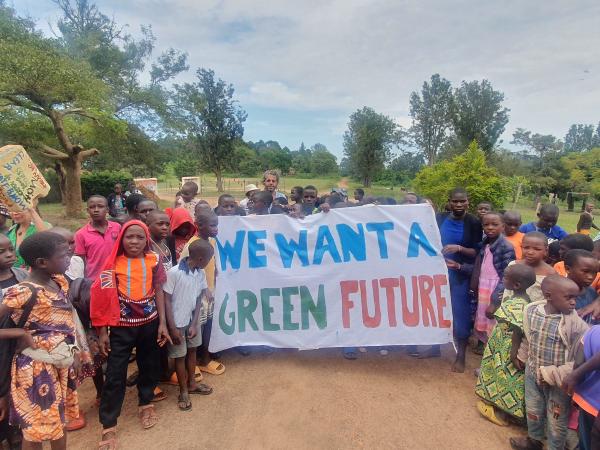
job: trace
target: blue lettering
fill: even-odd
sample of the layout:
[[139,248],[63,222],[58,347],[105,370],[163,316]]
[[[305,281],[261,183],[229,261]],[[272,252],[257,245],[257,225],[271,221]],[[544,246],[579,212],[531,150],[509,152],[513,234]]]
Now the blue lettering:
[[220,261],[221,271],[225,271],[226,269],[228,258],[232,269],[239,270],[241,263],[241,258],[243,245],[246,232],[244,230],[236,231],[236,237],[233,246],[227,240],[223,246],[217,237],[217,245],[220,257]]
[[266,238],[266,230],[261,230],[259,231],[248,231],[248,243],[249,265],[250,268],[258,268],[267,266],[267,257],[264,255],[258,255],[257,252],[265,252],[265,247],[264,243],[258,241]]
[[436,252],[428,240],[420,226],[417,222],[413,222],[411,226],[410,232],[408,249],[407,253],[407,257],[411,258],[414,257],[418,257],[419,253],[419,246],[421,246],[429,256],[435,256]]
[[358,223],[357,226],[357,231],[348,225],[344,224],[335,225],[337,230],[341,244],[344,263],[350,261],[352,255],[356,261],[366,261],[366,252],[364,228],[362,224]]
[[313,264],[320,265],[322,262],[325,252],[329,252],[331,257],[335,263],[341,263],[341,259],[339,253],[332,235],[327,225],[323,225],[319,227],[313,260]]
[[291,267],[294,255],[296,253],[303,267],[308,266],[309,264],[307,244],[307,230],[300,230],[298,242],[291,239],[288,242],[282,233],[275,233],[275,239],[282,262],[283,265],[286,269]]
[[381,259],[388,259],[388,253],[387,244],[385,236],[385,231],[389,231],[394,229],[394,224],[391,222],[371,222],[366,224],[367,231],[373,232],[372,231],[376,232],[378,241],[379,251]]

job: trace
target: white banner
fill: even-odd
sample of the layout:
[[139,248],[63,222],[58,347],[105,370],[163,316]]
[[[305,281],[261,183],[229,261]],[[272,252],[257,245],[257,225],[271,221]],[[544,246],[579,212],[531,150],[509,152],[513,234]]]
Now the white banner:
[[452,316],[447,271],[441,251],[441,242],[433,210],[429,205],[367,206],[336,209],[299,220],[282,215],[235,217],[220,217],[216,252],[217,278],[210,350],[214,352],[237,346],[261,345],[305,349],[332,347],[375,346],[420,344],[442,344],[452,341]]

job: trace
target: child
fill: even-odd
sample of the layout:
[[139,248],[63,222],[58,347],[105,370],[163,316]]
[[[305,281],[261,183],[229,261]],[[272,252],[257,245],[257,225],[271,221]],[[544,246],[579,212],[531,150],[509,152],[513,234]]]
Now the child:
[[74,233],[67,229],[62,227],[52,227],[50,231],[61,235],[68,242],[70,259],[70,263],[65,275],[69,282],[70,283],[76,279],[85,277],[85,265],[82,258],[74,254],[76,245]]
[[577,224],[577,232],[585,235],[589,235],[592,227],[593,228],[600,231],[600,229],[594,222],[594,218],[593,214],[594,205],[591,203],[586,203],[584,210],[581,214],[579,220]]
[[357,203],[362,204],[365,196],[365,193],[363,189],[359,188],[357,188],[354,192],[354,199]]
[[505,298],[495,314],[497,323],[492,332],[484,351],[475,392],[482,399],[476,404],[480,413],[489,420],[498,425],[504,426],[508,424],[505,415],[512,417],[521,422],[525,422],[524,374],[521,368],[514,363],[520,344],[523,327],[523,310],[530,300],[526,291],[536,280],[535,271],[529,266],[522,264],[516,264],[507,268],[504,274],[504,286],[512,291],[512,296]]
[[215,209],[215,213],[220,216],[233,216],[237,215],[244,216],[246,215],[244,210],[236,204],[236,202],[233,196],[229,194],[224,194],[218,197],[218,205]]
[[109,208],[109,213],[111,217],[116,218],[122,215],[125,215],[127,211],[125,205],[126,197],[122,189],[122,184],[118,183],[114,185],[114,191],[109,195],[107,200]]
[[316,187],[312,185],[309,185],[304,188],[303,194],[302,211],[305,216],[313,214],[317,206],[316,204],[318,199],[318,192]]
[[290,201],[293,201],[295,205],[296,204],[301,204],[303,200],[303,187],[301,186],[294,186],[291,190],[290,197]]
[[195,198],[198,193],[199,187],[195,182],[191,181],[186,181],[182,186],[180,191],[183,202],[182,207],[189,212],[190,217],[193,217],[195,209],[196,204],[198,203],[198,199]]
[[520,227],[519,231],[526,233],[533,231],[538,231],[544,233],[549,240],[549,242],[556,240],[560,240],[567,236],[567,232],[562,228],[556,224],[559,216],[559,208],[553,204],[544,204],[540,209],[537,215],[539,220],[536,222],[531,222]]
[[169,357],[175,359],[175,368],[180,390],[178,401],[179,410],[188,411],[193,407],[188,394],[196,394],[207,395],[212,393],[212,389],[204,384],[197,384],[195,380],[196,362],[196,352],[202,341],[202,335],[198,321],[201,310],[202,296],[207,296],[212,301],[212,295],[208,289],[204,269],[213,256],[214,250],[211,244],[206,240],[198,239],[188,246],[189,256],[181,259],[177,266],[172,267],[167,274],[167,281],[164,286],[167,322],[173,343],[168,345]]
[[532,302],[525,308],[523,325],[528,344],[528,355],[525,373],[525,390],[528,438],[510,438],[512,449],[521,450],[543,449],[543,441],[546,437],[549,450],[563,450],[566,442],[568,421],[570,415],[571,399],[561,388],[562,382],[572,370],[577,344],[589,326],[575,312],[576,298],[579,293],[579,288],[575,282],[559,275],[552,275],[545,278],[541,285],[546,302]]
[[153,405],[154,391],[159,379],[160,366],[159,347],[170,341],[166,325],[162,286],[166,280],[166,274],[157,254],[151,251],[149,230],[142,222],[134,220],[124,225],[99,277],[94,282],[91,291],[90,316],[93,324],[98,330],[100,353],[108,357],[105,383],[103,387],[99,411],[100,421],[103,427],[102,439],[99,445],[101,449],[114,449],[116,445],[116,427],[125,395],[127,368],[132,349],[136,348],[139,375],[137,384],[139,409],[138,414],[143,428],[147,429],[156,425],[158,418]]
[[524,233],[520,232],[519,228],[522,224],[521,216],[519,212],[515,211],[507,211],[503,214],[503,218],[505,229],[504,228],[505,237],[513,246],[515,253],[516,259],[518,260],[522,259],[522,250],[521,246],[524,235]]
[[140,193],[133,193],[127,196],[125,206],[126,206],[127,214],[126,216],[120,216],[121,223],[124,223],[130,220],[140,220],[138,215],[137,210],[139,203],[146,198]]
[[44,231],[26,238],[21,245],[21,254],[32,270],[25,281],[8,289],[0,307],[0,318],[12,313],[13,320],[17,322],[26,309],[30,311],[24,327],[0,330],[0,338],[20,338],[22,351],[14,356],[11,373],[11,424],[21,427],[25,443],[22,448],[42,448],[42,442],[50,440],[52,449],[66,449],[66,436],[64,432],[64,425],[69,367],[77,362],[72,306],[67,298],[68,284],[62,275],[69,265],[68,244],[61,235]]
[[147,217],[149,213],[153,211],[158,209],[157,205],[154,201],[147,199],[142,199],[138,204],[136,208],[136,219],[146,223]]
[[494,313],[501,303],[504,289],[503,280],[504,271],[511,261],[515,261],[515,255],[513,247],[503,236],[504,226],[501,213],[489,212],[482,217],[482,222],[485,238],[482,243],[482,247],[474,266],[471,288],[478,296],[478,303],[475,321],[475,333],[481,342],[486,343],[489,335],[495,326]]
[[249,209],[248,205],[252,196],[254,193],[259,191],[258,187],[254,184],[248,184],[245,188],[245,197],[244,199],[240,201],[239,206],[243,208],[246,215],[250,214],[249,213]]
[[[567,277],[575,282],[580,289],[580,293],[577,298],[576,307],[578,311],[592,303],[598,296],[596,290],[590,286],[595,279],[598,273],[598,268],[599,262],[590,251],[576,249],[568,251],[565,257],[565,268],[567,273]],[[591,315],[587,315],[584,319],[588,324],[595,324]]]
[[480,220],[483,221],[483,217],[487,214],[492,210],[492,206],[490,202],[485,201],[481,202],[477,205],[477,215]]
[[548,250],[546,259],[546,263],[553,267],[561,260],[560,253],[560,241],[551,241],[548,246]]
[[[594,244],[592,240],[589,236],[577,233],[566,236],[563,240],[560,241],[559,257],[559,261],[554,264],[554,268],[556,272],[563,276],[567,276],[564,259],[567,252],[571,250],[578,249],[584,250],[592,252],[594,248]],[[600,274],[598,274],[591,285],[594,289],[598,289],[600,286]]]
[[155,210],[148,214],[146,221],[150,233],[152,250],[159,255],[166,272],[174,265],[175,259],[173,255],[174,250],[174,243],[173,239],[169,244],[170,219],[166,212]]
[[10,214],[7,207],[4,204],[0,203],[0,234],[7,235],[9,231],[9,227],[7,223],[10,218]]
[[170,218],[171,233],[174,239],[175,253],[175,259],[173,263],[179,260],[182,250],[188,242],[196,233],[196,227],[187,209],[185,208],[177,208],[172,210]]
[[282,212],[279,207],[272,207],[273,200],[273,196],[270,192],[266,191],[258,191],[253,194],[252,199],[250,205],[250,215],[263,215],[274,214]]

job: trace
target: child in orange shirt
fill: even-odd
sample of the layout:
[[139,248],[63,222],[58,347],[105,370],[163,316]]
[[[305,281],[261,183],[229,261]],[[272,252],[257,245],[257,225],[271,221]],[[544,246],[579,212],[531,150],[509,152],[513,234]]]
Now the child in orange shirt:
[[505,227],[504,231],[506,240],[507,240],[513,245],[516,257],[516,261],[522,259],[522,249],[521,247],[524,235],[521,231],[520,233],[519,228],[522,224],[521,216],[519,212],[515,211],[507,211],[503,214],[503,218]]

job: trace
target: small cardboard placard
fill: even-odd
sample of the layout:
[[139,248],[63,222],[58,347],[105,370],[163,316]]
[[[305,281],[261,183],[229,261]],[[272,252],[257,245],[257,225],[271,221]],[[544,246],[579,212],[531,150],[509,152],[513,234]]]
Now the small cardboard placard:
[[5,203],[9,210],[17,211],[32,207],[36,198],[44,197],[50,192],[50,186],[23,147],[19,145],[8,145],[0,148],[0,202]]

